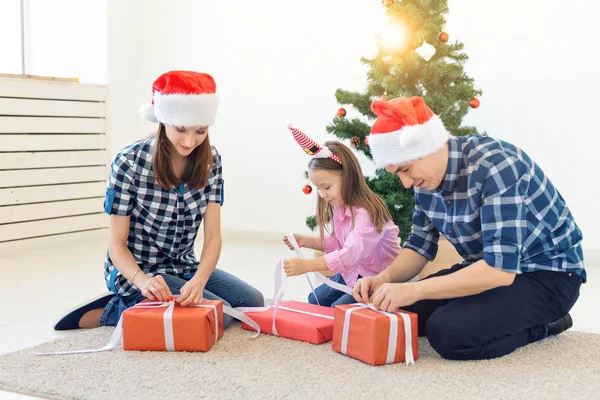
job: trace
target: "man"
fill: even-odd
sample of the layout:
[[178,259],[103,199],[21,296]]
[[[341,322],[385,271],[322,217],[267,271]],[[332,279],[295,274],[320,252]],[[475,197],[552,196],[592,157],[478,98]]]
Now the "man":
[[[358,280],[352,292],[358,302],[372,303],[379,309],[393,312],[399,308],[419,314],[419,335],[425,335],[434,349],[444,358],[461,360],[494,358],[509,354],[517,348],[571,328],[572,320],[568,313],[578,298],[580,285],[586,281],[581,245],[582,235],[562,197],[541,169],[518,147],[496,139],[474,135],[456,138],[449,134],[441,121],[425,104],[420,97],[373,101],[372,110],[378,116],[368,140],[374,161],[389,172],[397,174],[406,188],[414,187],[416,204],[414,210],[412,232],[398,257],[379,275]],[[436,257],[439,234],[442,233],[466,261],[416,282],[408,282]]]

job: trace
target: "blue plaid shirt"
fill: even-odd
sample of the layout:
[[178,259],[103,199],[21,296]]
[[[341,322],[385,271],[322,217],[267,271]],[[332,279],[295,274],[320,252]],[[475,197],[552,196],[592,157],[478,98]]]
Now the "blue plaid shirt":
[[442,233],[452,243],[467,265],[483,259],[489,265],[501,270],[517,274],[542,270],[569,272],[578,274],[586,281],[581,244],[582,234],[563,198],[540,168],[521,149],[503,141],[477,135],[462,136],[449,139],[449,160],[445,178],[440,187],[434,191],[415,188],[416,205],[413,217],[413,228],[405,247],[415,251],[431,261],[437,255],[439,234]]
[[[215,148],[212,148],[213,162],[206,187],[202,189],[190,189],[187,184],[165,190],[156,183],[151,164],[155,138],[150,137],[131,144],[120,151],[113,161],[108,179],[104,207],[105,212],[111,215],[130,216],[130,229],[127,241],[127,245],[138,265],[146,275],[167,274],[181,277],[197,272],[199,262],[194,252],[194,242],[209,202],[223,203],[223,186],[221,157]],[[138,289],[122,276],[113,264],[107,251],[104,269],[104,274],[108,289],[123,297],[137,293]]]

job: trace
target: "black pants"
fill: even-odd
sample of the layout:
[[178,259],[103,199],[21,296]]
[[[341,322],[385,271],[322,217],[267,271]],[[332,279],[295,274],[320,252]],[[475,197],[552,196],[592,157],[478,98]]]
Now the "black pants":
[[[512,352],[519,347],[545,338],[548,334],[547,324],[567,314],[579,297],[579,291],[582,281],[578,275],[563,272],[540,271],[517,275],[510,286],[495,288],[476,295],[453,299],[437,300],[423,300],[401,309],[418,314],[419,336],[426,336],[432,347],[445,359],[468,360],[489,359],[503,356]],[[443,270],[426,278],[428,279],[453,273],[463,268],[459,263],[449,269]]]

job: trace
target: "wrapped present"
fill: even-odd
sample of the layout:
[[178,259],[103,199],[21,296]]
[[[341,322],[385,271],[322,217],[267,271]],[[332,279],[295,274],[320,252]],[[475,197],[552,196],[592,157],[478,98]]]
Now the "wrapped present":
[[124,311],[123,316],[123,349],[128,350],[177,351],[208,351],[223,335],[223,306],[222,301],[208,300],[204,299],[201,305],[184,307],[175,302],[165,303],[144,301]]
[[[330,307],[324,307],[296,301],[286,301],[280,303],[276,302],[274,306],[254,310],[250,309],[245,309],[245,314],[257,323],[260,327],[261,332],[316,344],[320,344],[332,340],[334,320],[334,309]],[[243,322],[242,326],[246,329],[255,329]]]
[[[175,302],[162,302],[145,300],[124,311],[119,320],[108,343],[103,348],[40,353],[36,355],[62,355],[100,352],[114,349],[123,338],[123,349],[128,350],[179,351],[208,351],[223,335],[223,313],[227,314],[247,324],[249,328],[257,331],[251,338],[255,338],[261,333],[258,324],[241,312],[222,304],[223,301],[203,300],[201,305],[192,305],[184,307]],[[175,295],[176,300],[181,296]]]
[[372,365],[382,365],[400,362],[404,362],[408,365],[413,363],[418,357],[418,333],[417,314],[400,311],[395,314],[377,310],[372,305],[358,304],[353,304],[336,306],[332,347],[336,351]]

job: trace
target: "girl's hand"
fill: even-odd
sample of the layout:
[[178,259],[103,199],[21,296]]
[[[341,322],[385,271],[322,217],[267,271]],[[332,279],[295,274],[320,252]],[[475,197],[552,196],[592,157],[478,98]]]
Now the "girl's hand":
[[309,271],[306,270],[308,260],[297,258],[290,259],[284,260],[283,269],[287,276],[294,276],[303,274]]
[[146,297],[151,300],[157,300],[163,302],[173,301],[174,299],[170,290],[170,289],[161,275],[157,275],[150,278],[146,277],[146,281],[141,284],[140,288],[142,295]]
[[176,301],[182,306],[196,305],[200,305],[202,301],[203,297],[203,291],[205,286],[205,282],[203,282],[198,279],[192,278],[187,283],[183,285],[180,291],[180,297]]
[[[297,242],[299,247],[301,248],[305,247],[303,237],[302,235],[294,234],[294,238],[295,238]],[[287,245],[290,250],[294,250],[294,248],[293,247],[285,235],[283,238],[284,243]]]

